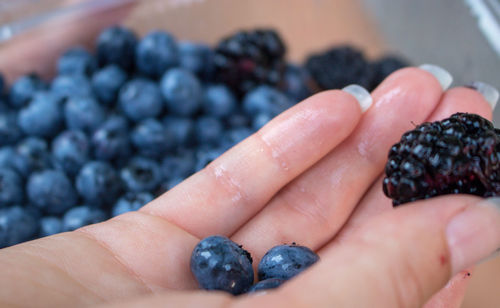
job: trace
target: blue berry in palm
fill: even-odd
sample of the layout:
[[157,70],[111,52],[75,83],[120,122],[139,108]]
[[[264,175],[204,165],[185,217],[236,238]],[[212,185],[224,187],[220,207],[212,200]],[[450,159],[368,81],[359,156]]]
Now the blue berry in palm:
[[102,161],[90,161],[83,166],[76,179],[76,187],[79,194],[90,206],[109,206],[113,204],[119,196],[122,190],[121,182],[118,174],[110,164]]
[[12,86],[9,93],[9,102],[12,107],[17,108],[21,108],[28,104],[36,93],[45,89],[46,87],[45,83],[36,75],[31,74],[29,75],[25,75],[16,80]]
[[92,76],[91,83],[93,91],[95,95],[101,103],[110,106],[115,103],[118,96],[119,90],[127,80],[127,76],[126,72],[119,67],[115,65],[109,65],[99,70]]
[[106,115],[105,111],[95,99],[89,96],[78,96],[76,97],[72,97],[68,99],[64,107],[64,113],[66,125],[69,129],[80,130],[90,133],[94,131],[104,120]]
[[118,199],[118,200],[114,205],[112,209],[112,216],[117,216],[123,214],[127,212],[136,211],[154,199],[153,195],[147,192],[128,192]]
[[194,173],[196,161],[194,153],[186,151],[181,154],[174,156],[169,156],[165,157],[162,161],[161,168],[162,174],[164,179],[179,178],[185,178],[189,176]]
[[214,117],[221,118],[226,117],[230,115],[236,110],[237,104],[237,100],[235,96],[227,86],[221,85],[211,85],[204,89],[202,106],[205,113],[209,115]]
[[155,119],[150,118],[138,123],[131,133],[132,142],[137,151],[144,156],[154,158],[159,158],[164,156],[170,148],[171,149],[174,145],[174,139],[172,135],[168,134],[162,123]]
[[77,200],[77,194],[71,182],[68,178],[62,171],[54,170],[47,170],[39,172],[33,173],[30,177],[27,184],[27,194],[31,203],[39,208],[46,213],[56,215],[64,213],[68,209],[75,205]]
[[112,26],[102,31],[98,37],[96,43],[96,51],[99,64],[103,66],[111,64],[115,64],[128,71],[134,68],[134,59],[137,42],[137,36],[130,30],[121,26]]
[[75,176],[86,162],[89,159],[90,145],[88,138],[82,131],[74,130],[63,132],[55,138],[52,144],[52,154],[56,164],[67,174],[71,176]]
[[23,176],[27,175],[28,167],[28,162],[26,158],[18,154],[15,148],[9,146],[5,146],[0,148],[0,168],[9,168],[15,171],[19,174]]
[[200,144],[217,144],[220,140],[222,136],[224,129],[222,123],[218,119],[214,117],[205,116],[197,119],[195,123],[195,132],[197,139]]
[[180,65],[181,67],[190,71],[195,74],[200,78],[205,80],[209,80],[213,78],[215,68],[213,60],[214,56],[214,52],[208,45],[188,41],[184,41],[179,43],[180,58]]
[[39,228],[39,222],[27,209],[19,206],[13,206],[6,208],[0,209],[0,248],[3,248],[18,244],[32,239],[37,235]]
[[129,161],[127,165],[121,170],[120,175],[122,181],[127,191],[135,192],[148,191],[154,191],[160,183],[161,179],[161,174],[159,165],[153,160],[141,157],[136,157]]
[[275,278],[271,278],[260,281],[252,286],[248,291],[248,293],[251,293],[266,290],[273,289],[277,288],[285,282],[286,281],[281,279]]
[[59,218],[55,216],[47,216],[40,219],[40,227],[39,236],[42,237],[49,236],[62,232],[63,230],[62,220]]
[[163,123],[168,135],[172,136],[176,146],[188,146],[194,144],[194,122],[191,118],[187,117],[180,117],[167,115],[163,119]]
[[153,81],[141,78],[137,78],[126,83],[121,89],[119,95],[119,103],[122,110],[128,118],[134,121],[139,121],[147,118],[159,116],[163,108],[162,96],[158,87]]
[[307,247],[295,245],[280,245],[272,248],[262,258],[258,266],[258,274],[259,280],[263,280],[271,278],[276,278],[284,280],[287,280],[297,275],[308,268],[319,260],[319,258],[317,254]]
[[258,114],[263,113],[268,114],[274,117],[292,106],[293,104],[289,98],[284,94],[275,88],[269,86],[263,85],[265,86],[260,86],[249,92],[245,96],[243,100],[243,108],[248,116],[254,116]]
[[197,112],[201,104],[202,89],[200,83],[196,76],[187,70],[179,68],[174,68],[167,71],[161,79],[160,88],[168,109],[173,114],[184,116],[188,116]]
[[118,116],[111,116],[96,130],[92,136],[91,143],[94,153],[95,158],[102,160],[122,160],[128,157],[131,151],[128,123],[124,117]]
[[163,31],[153,31],[148,34],[138,43],[136,53],[136,63],[138,71],[141,73],[151,77],[159,77],[168,69],[177,65],[179,61],[179,52],[175,38],[170,34]]
[[295,102],[299,102],[303,100],[312,94],[309,84],[311,79],[307,70],[302,67],[292,64],[288,64],[284,74],[283,90],[290,99]]
[[0,168],[0,207],[4,207],[13,204],[22,202],[24,198],[24,194],[23,181],[21,177],[17,172],[12,169],[4,167],[5,168]]
[[252,266],[252,260],[250,254],[240,246],[226,237],[220,236],[210,236],[200,241],[195,247],[191,256],[190,267],[193,274],[201,288],[209,290],[219,290],[228,292],[234,295],[237,295],[246,292],[252,285],[254,278],[254,274]]
[[17,154],[21,157],[22,162],[21,167],[24,169],[20,172],[24,175],[22,176],[27,176],[31,173],[36,171],[40,171],[46,169],[51,168],[53,165],[48,146],[46,141],[42,139],[34,137],[29,137],[24,139],[17,145],[16,150]]
[[20,127],[18,125],[17,114],[12,111],[7,111],[1,112],[0,110],[0,146],[10,145],[16,143],[21,138],[23,134]]
[[372,83],[372,89],[376,88],[385,78],[395,71],[410,65],[408,62],[400,57],[392,55],[389,55],[375,61],[372,65],[372,68],[374,72],[374,75]]
[[18,123],[24,133],[31,136],[44,137],[51,137],[58,133],[63,125],[63,115],[61,107],[61,102],[57,97],[47,92],[42,93],[37,93],[27,107],[21,109],[18,115]]
[[52,82],[51,87],[51,91],[55,96],[59,98],[63,98],[83,96],[92,96],[92,88],[89,80],[87,76],[76,74],[71,75],[60,75],[55,78]]
[[88,206],[77,206],[67,211],[64,215],[62,221],[62,231],[72,231],[90,224],[98,223],[103,221],[107,218],[105,213],[100,209],[95,208]]
[[58,72],[60,75],[73,74],[91,75],[95,71],[97,67],[97,62],[95,58],[84,48],[80,47],[75,47],[66,51],[59,59],[57,65]]

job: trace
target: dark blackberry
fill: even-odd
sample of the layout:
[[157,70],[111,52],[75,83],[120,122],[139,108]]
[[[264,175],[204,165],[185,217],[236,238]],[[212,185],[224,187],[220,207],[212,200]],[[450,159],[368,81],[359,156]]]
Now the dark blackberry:
[[334,89],[339,89],[351,84],[358,84],[370,90],[373,77],[373,72],[369,64],[360,50],[349,46],[342,46],[329,49],[325,52],[311,55],[306,62],[306,68],[317,85],[321,90]]
[[383,182],[384,193],[393,200],[393,206],[421,199],[425,199],[439,195],[464,193],[485,197],[500,195],[500,130],[494,128],[492,123],[478,115],[463,113],[456,113],[449,118],[435,122],[422,124],[404,134],[399,142],[390,148],[388,162],[385,169],[386,177]]
[[372,67],[374,74],[372,84],[373,89],[377,87],[382,81],[392,73],[397,70],[406,67],[410,65],[410,63],[403,59],[397,56],[390,55],[382,58],[372,63]]
[[240,31],[233,35],[222,40],[216,48],[215,53],[214,60],[216,72],[216,79],[227,84],[240,94],[245,92],[260,84],[268,84],[275,85],[280,82],[286,65],[284,58],[286,48],[278,33],[273,30],[267,29],[259,29],[252,31]]

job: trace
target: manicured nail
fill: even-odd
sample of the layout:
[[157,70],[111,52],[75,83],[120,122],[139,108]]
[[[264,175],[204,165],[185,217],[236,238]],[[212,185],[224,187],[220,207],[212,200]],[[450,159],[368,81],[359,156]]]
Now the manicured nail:
[[481,94],[490,105],[494,110],[499,98],[499,91],[494,87],[493,86],[483,82],[477,81],[476,81],[466,85],[466,86],[475,90]]
[[369,92],[363,87],[359,85],[353,84],[352,84],[343,88],[342,90],[352,95],[358,102],[361,108],[362,112],[365,112],[372,104],[373,100]]
[[451,74],[448,71],[441,67],[436,65],[430,64],[424,64],[419,66],[419,68],[428,72],[435,76],[444,91],[448,89],[452,83],[453,82],[453,78]]
[[452,274],[455,274],[463,270],[488,258],[500,248],[500,198],[491,198],[480,202],[478,205],[469,207],[464,211],[457,214],[448,224],[446,230],[446,236],[449,249]]

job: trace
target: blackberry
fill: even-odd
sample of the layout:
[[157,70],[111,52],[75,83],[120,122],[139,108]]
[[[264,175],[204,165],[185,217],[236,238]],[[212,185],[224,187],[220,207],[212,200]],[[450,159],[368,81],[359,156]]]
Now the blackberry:
[[393,200],[393,206],[421,199],[425,199],[439,195],[465,193],[485,197],[500,195],[500,130],[494,128],[491,122],[475,114],[457,113],[449,118],[435,122],[422,124],[402,136],[401,141],[390,148],[388,161],[385,169],[386,177],[383,182],[384,193]]
[[227,84],[240,94],[246,92],[257,85],[262,84],[266,84],[277,85],[281,80],[286,65],[284,58],[286,47],[277,32],[269,29],[259,29],[252,31],[240,31],[233,35],[222,40],[215,49],[214,61],[216,74],[216,79]]
[[410,65],[407,61],[399,57],[390,55],[382,58],[372,63],[372,68],[374,72],[374,76],[372,82],[372,89],[376,88],[382,81],[392,73],[397,70],[406,67]]
[[368,89],[371,89],[373,76],[373,72],[369,64],[360,50],[349,46],[343,46],[329,49],[325,52],[311,55],[306,62],[306,68],[320,90],[335,89],[339,89],[351,84],[358,84]]

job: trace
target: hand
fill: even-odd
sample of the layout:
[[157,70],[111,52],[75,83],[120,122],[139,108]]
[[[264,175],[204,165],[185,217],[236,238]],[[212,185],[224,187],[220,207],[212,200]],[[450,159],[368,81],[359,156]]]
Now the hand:
[[[12,247],[0,251],[0,303],[20,306],[68,306],[118,303],[115,307],[173,306],[217,307],[224,306],[251,307],[267,306],[342,307],[421,307],[455,275],[451,284],[429,302],[427,307],[459,307],[467,282],[465,269],[500,246],[500,214],[490,206],[480,206],[481,198],[469,196],[444,196],[393,209],[390,201],[382,193],[381,178],[388,150],[413,123],[442,119],[457,111],[472,112],[491,119],[492,110],[484,98],[473,89],[457,88],[444,92],[434,76],[418,68],[407,68],[394,73],[372,93],[373,105],[363,114],[355,98],[344,91],[327,91],[311,97],[279,116],[258,132],[233,148],[202,170],[138,211],[122,215],[106,222]],[[311,268],[278,289],[259,296],[231,296],[224,293],[199,291],[189,269],[190,253],[200,239],[213,234],[227,235],[252,253],[256,265],[266,251],[274,245],[293,242],[310,247],[320,254],[321,260]]]

